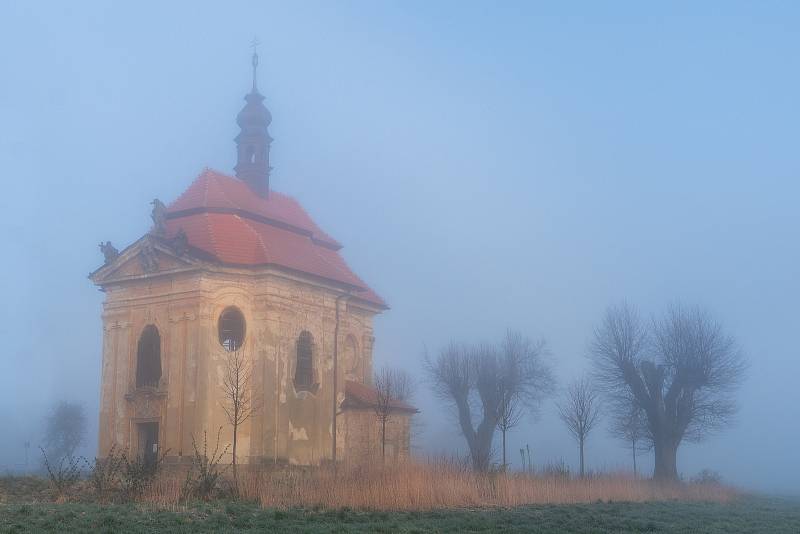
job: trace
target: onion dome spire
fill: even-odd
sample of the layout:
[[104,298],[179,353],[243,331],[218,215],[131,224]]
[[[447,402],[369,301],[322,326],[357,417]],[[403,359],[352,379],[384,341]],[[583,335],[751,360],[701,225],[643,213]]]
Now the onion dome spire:
[[237,163],[234,169],[237,177],[247,183],[254,192],[263,197],[267,197],[269,192],[269,177],[271,169],[269,163],[270,147],[272,139],[267,131],[273,117],[263,103],[264,97],[258,92],[257,81],[258,56],[256,48],[259,43],[255,38],[252,44],[253,50],[252,61],[253,77],[252,91],[245,96],[246,103],[237,116],[237,123],[241,130],[235,141],[237,145]]

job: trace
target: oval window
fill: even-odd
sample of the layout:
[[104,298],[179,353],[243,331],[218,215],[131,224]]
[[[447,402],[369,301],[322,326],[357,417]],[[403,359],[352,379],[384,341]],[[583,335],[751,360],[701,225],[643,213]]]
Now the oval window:
[[230,307],[224,310],[220,316],[218,328],[219,332],[219,341],[226,351],[232,352],[238,350],[242,347],[245,334],[245,323],[244,316],[238,308]]

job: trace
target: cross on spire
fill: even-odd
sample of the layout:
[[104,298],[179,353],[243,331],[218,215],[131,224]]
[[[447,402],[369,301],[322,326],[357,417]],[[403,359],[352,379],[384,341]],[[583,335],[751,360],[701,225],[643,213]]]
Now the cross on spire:
[[253,76],[253,93],[257,93],[257,73],[258,59],[257,48],[261,43],[255,36],[251,42],[251,47],[253,50],[252,60]]
[[257,75],[258,57],[257,48],[260,43],[256,37],[250,44],[253,50],[252,59],[253,78],[252,89],[245,97],[246,104],[237,116],[237,123],[241,129],[240,133],[235,139],[237,146],[237,163],[235,167],[236,176],[247,183],[257,195],[267,198],[269,191],[269,177],[271,169],[269,162],[270,144],[273,140],[269,135],[268,128],[272,119],[271,114],[264,104],[264,96],[258,92],[257,83]]

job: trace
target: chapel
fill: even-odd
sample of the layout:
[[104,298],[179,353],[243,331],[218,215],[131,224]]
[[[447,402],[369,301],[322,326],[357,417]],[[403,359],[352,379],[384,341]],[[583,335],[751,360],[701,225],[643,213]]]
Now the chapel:
[[[151,230],[120,251],[109,242],[101,243],[105,263],[89,276],[105,295],[102,316],[102,362],[98,457],[106,457],[112,447],[151,459],[161,454],[167,462],[187,462],[193,453],[193,439],[201,443],[205,432],[212,441],[219,430],[223,447],[233,440],[232,426],[226,412],[230,365],[234,354],[248,371],[245,395],[251,402],[252,414],[237,427],[237,464],[283,463],[309,465],[330,461],[364,461],[381,454],[382,435],[375,408],[380,396],[372,386],[373,317],[388,309],[387,303],[350,269],[339,253],[343,245],[319,228],[296,200],[270,188],[270,125],[272,117],[256,84],[258,55],[252,54],[253,85],[237,118],[236,159],[233,176],[206,167],[177,199],[168,204],[153,200]],[[401,459],[409,456],[410,420],[416,410],[405,402],[391,401],[386,433],[385,458]]]

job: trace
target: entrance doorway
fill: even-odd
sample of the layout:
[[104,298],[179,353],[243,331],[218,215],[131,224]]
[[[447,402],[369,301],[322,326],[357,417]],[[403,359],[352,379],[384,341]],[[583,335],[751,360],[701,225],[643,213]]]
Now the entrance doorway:
[[156,422],[138,423],[139,452],[145,464],[149,466],[155,465],[158,457],[158,438],[159,424]]

